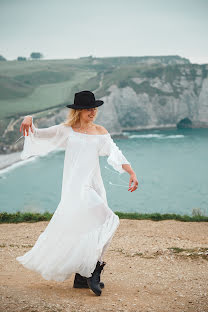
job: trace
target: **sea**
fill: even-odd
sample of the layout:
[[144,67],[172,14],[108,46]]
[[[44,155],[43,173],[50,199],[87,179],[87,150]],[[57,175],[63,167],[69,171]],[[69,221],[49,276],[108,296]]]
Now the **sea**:
[[[108,204],[112,211],[146,213],[172,213],[191,216],[194,212],[199,211],[204,215],[208,216],[208,129],[204,128],[197,129],[148,130],[123,132],[124,138],[112,138],[130,163],[136,175],[139,184],[137,190],[133,192],[128,191],[130,175],[126,172],[120,173],[114,170],[107,162],[107,156],[100,157],[101,173],[106,191]],[[37,212],[41,213],[48,212],[53,213],[60,202],[64,157],[64,151],[59,150],[42,157],[32,157],[26,160],[18,162],[0,171],[0,212],[14,213],[18,212]]]

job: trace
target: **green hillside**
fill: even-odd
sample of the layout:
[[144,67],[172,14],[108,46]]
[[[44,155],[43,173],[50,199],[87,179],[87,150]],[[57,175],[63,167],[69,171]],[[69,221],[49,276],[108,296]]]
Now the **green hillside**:
[[[74,93],[82,89],[88,89],[95,92],[97,97],[101,97],[108,94],[107,90],[110,85],[116,84],[120,87],[129,85],[134,88],[136,92],[148,91],[155,92],[155,90],[150,90],[147,84],[139,86],[132,82],[131,78],[137,76],[147,76],[160,74],[162,61],[166,65],[170,63],[175,64],[180,60],[189,65],[189,61],[178,56],[163,56],[161,57],[119,57],[99,58],[85,57],[77,59],[57,60],[50,60],[12,61],[0,62],[0,109],[1,119],[24,115],[24,114],[33,113],[60,106],[67,101],[72,102]],[[159,63],[151,65],[145,63],[150,59],[154,58]],[[172,64],[167,66],[171,66],[171,73],[173,74]],[[177,64],[174,75],[177,75]]]
[[[155,95],[178,98],[181,92],[181,84],[173,83],[183,75],[184,79],[194,84],[197,77],[197,71],[200,67],[203,73],[203,78],[207,76],[207,70],[205,65],[190,64],[189,60],[177,56],[117,57],[95,58],[90,56],[77,59],[49,60],[5,61],[0,63],[0,134],[2,138],[0,146],[0,153],[4,152],[6,145],[9,150],[12,143],[19,137],[18,133],[20,122],[26,114],[36,114],[36,118],[43,117],[48,117],[57,112],[68,103],[73,103],[74,97],[74,93],[83,90],[89,90],[95,93],[95,97],[98,99],[109,94],[108,88],[113,85],[123,88],[127,86],[131,87],[137,94],[146,93],[150,97],[154,97]],[[167,92],[150,84],[151,79],[159,79],[169,84],[172,91]],[[161,105],[165,105],[165,100],[160,98]],[[197,96],[199,91],[196,86],[194,90]],[[136,77],[140,82],[135,81]]]

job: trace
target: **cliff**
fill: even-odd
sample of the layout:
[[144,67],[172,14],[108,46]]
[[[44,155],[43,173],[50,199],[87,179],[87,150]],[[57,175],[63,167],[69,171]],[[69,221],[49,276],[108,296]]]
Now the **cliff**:
[[146,57],[123,57],[101,58],[86,57],[74,60],[48,60],[19,62],[15,61],[1,62],[0,67],[0,111],[1,115],[0,124],[0,133],[2,138],[0,146],[0,153],[6,153],[21,150],[22,146],[21,140],[14,144],[20,135],[19,128],[23,117],[27,114],[33,114],[36,127],[47,127],[61,122],[66,118],[68,109],[64,106],[68,103],[73,103],[74,93],[83,90],[90,90],[94,93],[96,98],[104,100],[104,105],[100,106],[95,123],[104,125],[112,135],[119,134],[124,130],[176,127],[185,119],[190,127],[208,127],[208,64],[199,65],[190,63],[189,60],[176,56],[148,56]]
[[[105,102],[100,122],[112,129],[110,125],[115,124],[114,127],[117,131],[124,130],[139,129],[160,128],[175,127],[185,118],[189,120],[192,127],[208,127],[208,65],[186,64],[166,66],[162,65],[152,66],[136,72],[133,68],[131,72],[124,72],[124,76],[119,80],[114,80],[105,88],[108,94],[102,97]],[[103,93],[103,90],[98,90],[98,94]]]

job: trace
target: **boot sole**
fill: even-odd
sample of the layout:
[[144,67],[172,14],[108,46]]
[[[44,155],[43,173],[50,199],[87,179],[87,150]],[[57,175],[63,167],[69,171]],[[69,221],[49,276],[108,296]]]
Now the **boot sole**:
[[91,288],[90,281],[89,284],[87,280],[87,282],[90,290],[91,289],[97,296],[100,296],[102,293],[102,289],[101,291],[94,289]]

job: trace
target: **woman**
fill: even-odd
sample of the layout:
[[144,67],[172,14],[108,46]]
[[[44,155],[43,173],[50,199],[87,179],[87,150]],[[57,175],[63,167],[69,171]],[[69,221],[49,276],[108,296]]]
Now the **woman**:
[[108,206],[105,189],[101,175],[99,161],[99,156],[108,156],[107,161],[114,169],[121,173],[126,172],[130,173],[129,190],[136,191],[138,184],[136,175],[125,157],[113,141],[111,136],[103,126],[98,125],[93,122],[96,116],[98,107],[105,102],[96,99],[91,91],[82,91],[75,94],[74,103],[66,106],[71,109],[66,122],[47,128],[39,129],[34,126],[32,116],[26,116],[20,127],[25,137],[23,150],[20,158],[25,159],[31,156],[45,155],[50,152],[59,148],[64,149],[65,153],[62,186],[61,200],[45,230],[40,235],[33,248],[23,255],[15,258],[27,268],[40,273],[46,280],[64,281],[70,277],[72,273],[76,272],[73,287],[78,288],[88,287],[97,295],[101,295],[104,283],[100,282],[100,275],[106,262],[102,260],[105,252],[119,224],[119,218]]

